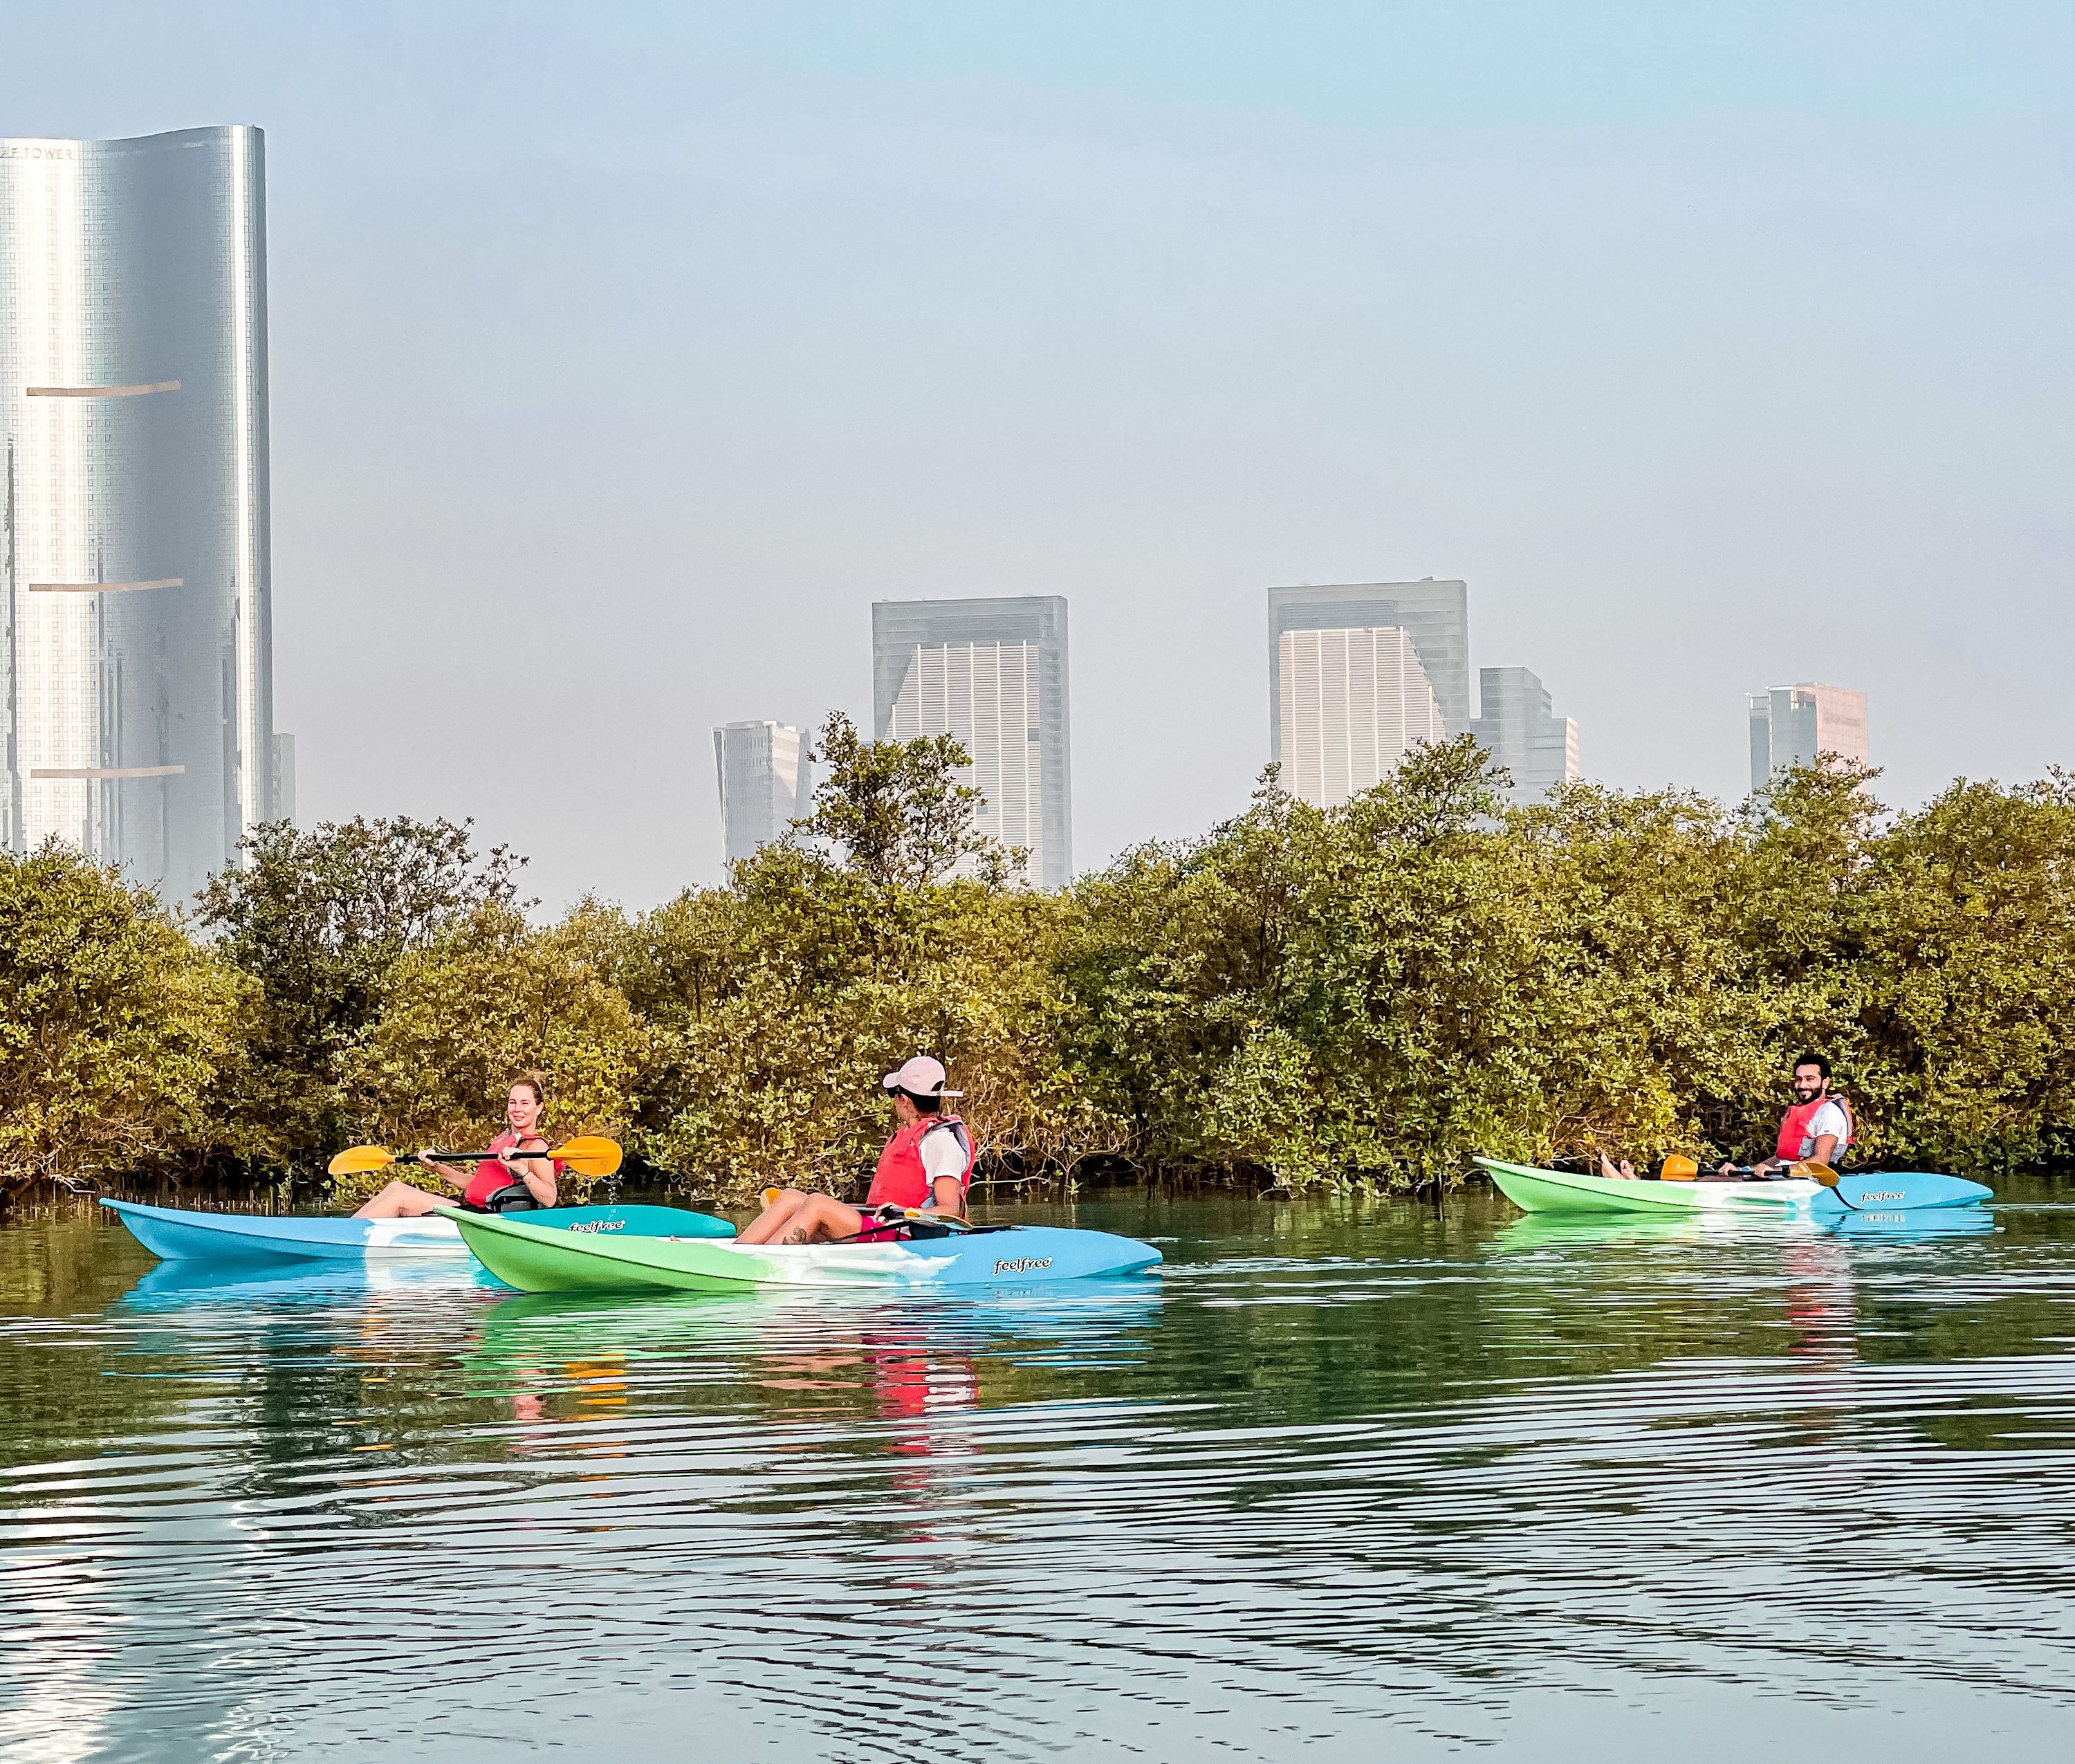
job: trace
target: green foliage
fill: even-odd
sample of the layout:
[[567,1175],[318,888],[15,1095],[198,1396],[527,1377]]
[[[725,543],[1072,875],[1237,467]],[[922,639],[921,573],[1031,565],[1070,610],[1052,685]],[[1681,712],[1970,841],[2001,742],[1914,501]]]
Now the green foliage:
[[936,881],[968,855],[985,859],[998,881],[1009,863],[996,843],[971,830],[984,794],[955,776],[972,762],[962,745],[951,735],[864,743],[847,715],[834,712],[825,722],[814,757],[828,768],[828,776],[815,793],[814,813],[797,826],[809,837],[826,840],[842,851],[850,868],[879,887],[919,887]]
[[478,857],[464,823],[357,818],[302,834],[286,822],[259,826],[240,843],[241,864],[214,877],[197,899],[197,915],[225,956],[258,982],[261,1002],[252,1033],[250,1089],[238,1101],[267,1160],[283,1165],[322,1161],[336,1145],[348,1116],[338,1084],[342,1069],[382,1013],[391,972],[406,952],[425,948],[483,908],[516,908],[516,872],[524,861],[500,846]]
[[2075,783],[2061,775],[2015,790],[1963,781],[1913,814],[1882,811],[1863,771],[1802,769],[1734,811],[1689,793],[1570,787],[1540,806],[1504,808],[1484,754],[1468,740],[1419,749],[1373,791],[1329,811],[1294,800],[1269,771],[1244,814],[1195,841],[1142,847],[1057,893],[1010,886],[975,836],[955,743],[864,742],[838,718],[822,737],[833,768],[801,832],[734,867],[727,888],[694,890],[635,918],[591,901],[545,928],[522,917],[506,852],[476,859],[462,828],[358,822],[308,837],[267,829],[204,903],[217,943],[191,945],[151,903],[74,859],[11,859],[0,895],[5,1174],[109,1167],[151,1154],[177,1160],[327,1153],[350,1138],[482,1144],[516,1070],[544,1069],[555,1133],[610,1132],[690,1191],[739,1202],[772,1181],[854,1192],[888,1129],[878,1076],[919,1050],[946,1061],[990,1169],[1082,1174],[1108,1167],[1389,1186],[1455,1179],[1477,1149],[1534,1162],[1576,1153],[1745,1155],[1771,1149],[1795,1054],[1826,1054],[1860,1114],[1862,1154],[1937,1167],[2003,1167],[2075,1155],[2075,1041],[2063,1028],[2075,976]]
[[0,852],[0,1199],[37,1178],[78,1180],[146,1166],[174,1166],[201,1158],[217,1143],[210,1106],[221,1082],[241,1061],[247,986],[236,970],[185,938],[147,892],[124,887],[114,872],[52,843],[28,857]]
[[[529,1072],[545,1080],[544,1131],[555,1140],[586,1133],[623,1135],[649,1038],[623,995],[602,972],[597,909],[581,911],[554,929],[533,930],[512,906],[487,904],[425,947],[406,950],[387,975],[380,1017],[345,1062],[344,1089],[358,1137],[377,1143],[462,1149],[483,1145],[504,1127],[503,1104],[512,1078]],[[342,1198],[362,1197],[387,1179],[386,1174],[336,1184]],[[589,1180],[566,1172],[561,1181],[565,1199],[581,1198]]]

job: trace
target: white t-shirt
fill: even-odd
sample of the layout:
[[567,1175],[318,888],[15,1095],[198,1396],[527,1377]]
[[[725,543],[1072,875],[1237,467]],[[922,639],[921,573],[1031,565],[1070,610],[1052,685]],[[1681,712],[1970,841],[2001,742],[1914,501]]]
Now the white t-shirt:
[[934,1196],[935,1182],[944,1178],[962,1182],[967,1169],[967,1151],[957,1128],[945,1129],[933,1128],[922,1136],[918,1150]]
[[1812,1156],[1818,1140],[1826,1135],[1834,1136],[1837,1142],[1833,1157],[1849,1143],[1850,1134],[1849,1120],[1844,1108],[1833,1099],[1826,1099],[1808,1121],[1799,1154],[1804,1160]]

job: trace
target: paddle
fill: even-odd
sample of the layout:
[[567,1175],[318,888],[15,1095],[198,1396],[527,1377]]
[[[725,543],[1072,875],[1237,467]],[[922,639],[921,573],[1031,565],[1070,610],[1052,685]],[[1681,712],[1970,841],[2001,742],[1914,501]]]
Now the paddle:
[[[546,1152],[530,1154],[506,1153],[506,1157],[535,1156],[555,1158],[575,1174],[594,1178],[610,1177],[619,1170],[623,1155],[619,1145],[603,1137],[578,1137]],[[398,1163],[414,1162],[418,1154],[369,1145],[353,1147],[334,1156],[327,1168],[335,1176],[380,1170]],[[465,1164],[478,1162],[492,1155],[483,1152],[428,1151],[424,1155],[434,1162]]]
[[1849,1210],[1862,1210],[1845,1196],[1841,1187],[1839,1174],[1831,1166],[1815,1160],[1805,1160],[1796,1162],[1790,1167],[1789,1174],[1812,1180],[1832,1190],[1841,1204]]

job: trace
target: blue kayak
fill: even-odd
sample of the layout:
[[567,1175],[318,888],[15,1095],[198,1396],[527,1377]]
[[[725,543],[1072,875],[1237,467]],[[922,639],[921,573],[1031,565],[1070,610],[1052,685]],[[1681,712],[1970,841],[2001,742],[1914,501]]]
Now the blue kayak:
[[[346,1217],[218,1213],[159,1207],[103,1197],[100,1203],[115,1213],[141,1244],[163,1259],[201,1259],[248,1262],[287,1260],[355,1262],[393,1257],[469,1258],[470,1249],[450,1219],[437,1215],[379,1219]],[[681,1209],[645,1206],[601,1206],[536,1209],[520,1215],[545,1228],[590,1235],[626,1233],[711,1238],[732,1237],[735,1228],[724,1219]]]

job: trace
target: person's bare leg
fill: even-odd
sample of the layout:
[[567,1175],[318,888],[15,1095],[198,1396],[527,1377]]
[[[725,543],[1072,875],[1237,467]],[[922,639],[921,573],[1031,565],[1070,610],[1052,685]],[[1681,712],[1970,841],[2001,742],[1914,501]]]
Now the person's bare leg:
[[792,1244],[853,1237],[869,1224],[862,1211],[826,1195],[806,1196],[808,1204],[797,1214],[781,1240]]
[[453,1199],[429,1195],[403,1182],[392,1180],[386,1187],[358,1209],[352,1217],[371,1219],[421,1216],[430,1213],[437,1206],[454,1204]]
[[788,1190],[737,1236],[737,1242],[747,1244],[781,1242],[797,1243],[854,1236],[865,1227],[864,1217],[858,1210],[825,1195]]
[[752,1223],[739,1232],[735,1240],[739,1244],[752,1244],[773,1240],[777,1233],[788,1225],[809,1198],[800,1190],[789,1188],[780,1190],[777,1196]]

